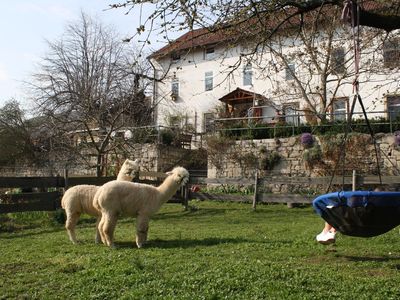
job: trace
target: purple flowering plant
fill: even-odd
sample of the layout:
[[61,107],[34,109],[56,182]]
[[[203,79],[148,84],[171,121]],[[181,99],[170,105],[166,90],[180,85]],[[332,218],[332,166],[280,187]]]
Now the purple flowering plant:
[[303,146],[307,147],[311,147],[313,145],[314,141],[313,137],[311,133],[303,133],[300,138],[300,141]]

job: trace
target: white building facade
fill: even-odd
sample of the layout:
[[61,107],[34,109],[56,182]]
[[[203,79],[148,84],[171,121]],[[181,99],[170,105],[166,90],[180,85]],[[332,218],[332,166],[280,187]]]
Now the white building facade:
[[[250,39],[234,44],[229,37],[207,32],[201,29],[183,35],[170,45],[159,50],[149,57],[154,67],[156,77],[163,80],[154,83],[154,103],[157,107],[156,125],[189,127],[199,133],[208,132],[212,119],[220,117],[217,112],[225,111],[230,117],[259,117],[258,121],[268,124],[272,122],[277,113],[284,115],[286,122],[319,122],[322,115],[328,120],[345,120],[349,114],[355,91],[353,84],[356,78],[354,44],[357,40],[353,38],[351,28],[346,28],[343,24],[330,27],[325,24],[312,33],[295,29],[286,30],[265,43],[255,46],[257,41]],[[370,118],[396,118],[400,111],[399,74],[400,58],[400,40],[398,31],[387,34],[363,28],[360,43],[361,51],[360,68],[358,78],[360,95]],[[355,118],[362,117],[360,106],[358,102],[354,108]],[[229,114],[233,104],[238,114]],[[240,101],[244,96],[244,107],[240,108]],[[232,93],[232,99],[226,97]]]

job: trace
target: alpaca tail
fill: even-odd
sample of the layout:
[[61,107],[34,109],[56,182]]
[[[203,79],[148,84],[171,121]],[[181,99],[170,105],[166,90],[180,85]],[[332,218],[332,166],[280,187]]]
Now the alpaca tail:
[[100,208],[99,202],[98,200],[101,193],[99,193],[101,189],[102,188],[98,189],[93,198],[93,207],[99,211],[101,211],[101,206]]
[[65,195],[65,191],[64,194],[62,198],[61,199],[61,206],[64,210],[65,208],[65,200],[66,196]]

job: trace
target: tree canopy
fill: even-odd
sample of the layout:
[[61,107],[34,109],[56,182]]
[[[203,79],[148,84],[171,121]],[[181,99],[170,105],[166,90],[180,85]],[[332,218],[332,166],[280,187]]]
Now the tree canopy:
[[32,163],[36,163],[40,162],[41,142],[35,133],[36,131],[33,120],[29,121],[25,118],[25,113],[21,108],[19,104],[16,100],[9,100],[0,110],[0,144],[2,145],[0,148],[0,164],[2,167],[7,166],[13,166],[17,163],[23,163],[27,162]]
[[[128,0],[115,4],[110,4],[110,8],[118,8],[127,9],[129,14],[132,9],[146,7],[152,12],[146,16],[140,14],[141,24],[133,35],[132,39],[140,36],[141,40],[149,44],[151,33],[156,33],[158,38],[162,38],[167,43],[176,37],[176,32],[184,32],[199,28],[206,28],[213,31],[229,27],[233,28],[247,24],[263,29],[262,34],[264,38],[273,34],[288,23],[292,22],[293,18],[299,17],[304,20],[305,14],[312,11],[318,12],[322,9],[344,8],[348,0],[307,0],[299,1],[277,0],[241,0],[237,1],[225,0],[214,1],[210,0],[190,0],[186,1],[176,0],[155,1],[151,0]],[[396,29],[400,29],[400,0],[359,0],[351,2],[359,4],[359,24],[389,32]],[[247,34],[245,30],[241,33]]]

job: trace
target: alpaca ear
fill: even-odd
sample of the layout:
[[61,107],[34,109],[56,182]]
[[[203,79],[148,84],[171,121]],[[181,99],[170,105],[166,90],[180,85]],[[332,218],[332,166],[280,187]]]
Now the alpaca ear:
[[170,171],[168,172],[165,173],[168,175],[168,176],[174,174]]
[[134,161],[135,163],[139,163],[140,162],[139,159],[135,159]]

